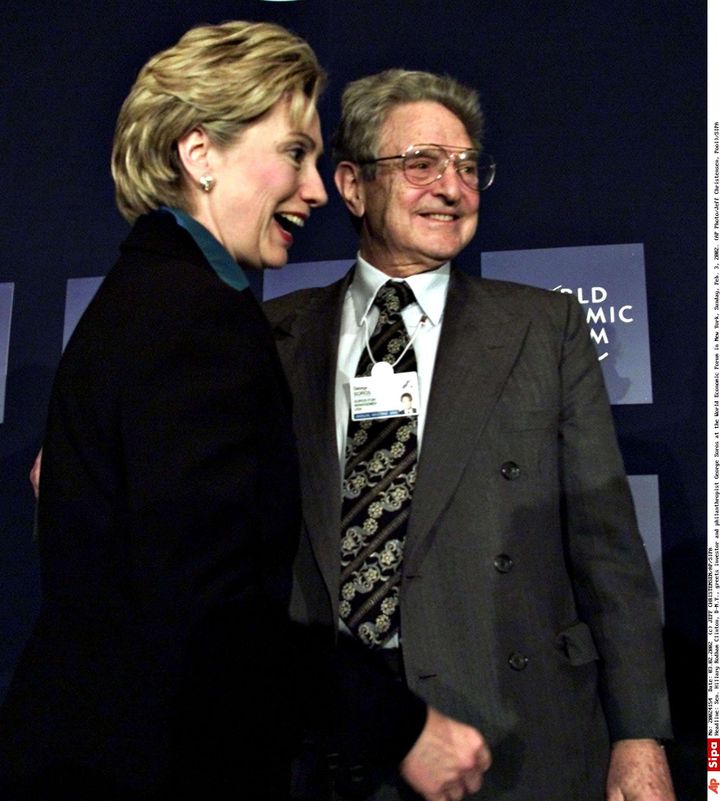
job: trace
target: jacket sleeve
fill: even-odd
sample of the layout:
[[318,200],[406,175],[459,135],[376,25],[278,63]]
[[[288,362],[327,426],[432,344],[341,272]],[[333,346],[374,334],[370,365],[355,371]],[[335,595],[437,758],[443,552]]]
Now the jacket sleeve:
[[589,625],[600,655],[601,696],[612,740],[641,737],[665,738],[671,736],[665,678],[658,596],[636,522],[633,503],[617,443],[612,416],[599,363],[578,303],[568,296],[561,364],[560,463],[565,546],[580,618]]

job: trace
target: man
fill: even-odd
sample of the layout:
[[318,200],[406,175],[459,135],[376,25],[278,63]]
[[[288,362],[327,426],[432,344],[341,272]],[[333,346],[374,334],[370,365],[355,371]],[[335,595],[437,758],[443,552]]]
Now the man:
[[[305,529],[297,559],[293,611],[298,619],[335,625],[394,663],[401,679],[433,706],[482,730],[493,752],[493,764],[477,797],[503,801],[672,801],[674,795],[661,740],[670,734],[656,593],[636,524],[599,365],[577,302],[567,295],[465,276],[449,264],[474,236],[482,190],[492,182],[495,163],[480,151],[482,116],[476,93],[451,79],[426,73],[391,70],[351,83],[344,93],[342,118],[335,142],[336,182],[361,239],[357,264],[339,283],[278,298],[266,305],[294,397],[294,423],[300,446]],[[390,383],[400,389],[415,381],[417,416],[397,417],[381,400]],[[379,788],[374,798],[413,797],[397,776]],[[340,787],[340,796],[353,797],[352,788]]]

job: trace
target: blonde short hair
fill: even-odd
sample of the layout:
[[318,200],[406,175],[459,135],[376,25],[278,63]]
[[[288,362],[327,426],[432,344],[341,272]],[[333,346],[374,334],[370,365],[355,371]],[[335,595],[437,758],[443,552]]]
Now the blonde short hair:
[[153,56],[141,70],[119,113],[113,145],[111,167],[116,189],[116,200],[121,213],[131,223],[139,216],[163,205],[174,206],[188,210],[176,142],[199,125],[204,129],[213,143],[221,147],[230,145],[248,124],[266,112],[286,95],[290,97],[290,115],[294,123],[313,113],[318,96],[324,84],[325,75],[309,45],[302,39],[276,24],[232,21],[217,25],[198,26],[189,31],[173,46]]
[[[378,157],[378,140],[383,125],[390,111],[396,106],[412,102],[429,101],[441,104],[458,117],[463,124],[474,146],[480,148],[484,125],[484,117],[477,92],[446,75],[438,75],[428,72],[399,69],[390,69],[356,80],[347,85],[342,96],[342,111],[340,124],[333,138],[333,158],[335,162],[346,161],[361,163]],[[366,165],[363,169],[367,178],[374,177],[375,165]]]

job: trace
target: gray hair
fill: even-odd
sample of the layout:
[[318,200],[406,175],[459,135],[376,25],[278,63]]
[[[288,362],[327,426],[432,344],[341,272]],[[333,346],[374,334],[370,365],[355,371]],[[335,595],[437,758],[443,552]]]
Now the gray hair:
[[[336,164],[342,161],[361,163],[378,157],[378,142],[381,129],[390,111],[396,106],[412,102],[429,101],[441,104],[458,117],[465,127],[474,147],[480,148],[484,125],[484,118],[477,91],[446,75],[437,75],[429,72],[391,69],[350,82],[343,92],[341,120],[338,129],[333,138],[333,159]],[[363,170],[367,178],[373,178],[375,165],[366,165]]]

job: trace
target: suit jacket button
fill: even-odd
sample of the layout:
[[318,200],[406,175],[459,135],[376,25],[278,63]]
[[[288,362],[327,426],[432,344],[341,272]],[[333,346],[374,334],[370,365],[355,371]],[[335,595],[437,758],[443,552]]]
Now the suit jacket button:
[[510,666],[513,670],[520,671],[524,670],[526,668],[529,661],[528,657],[525,656],[517,652],[513,652],[508,658],[508,662]]
[[512,461],[508,461],[503,464],[500,471],[503,477],[507,480],[514,480],[520,477],[521,472],[520,468],[516,463]]
[[503,553],[496,556],[494,560],[494,567],[496,571],[502,574],[510,572],[515,564],[509,555]]

